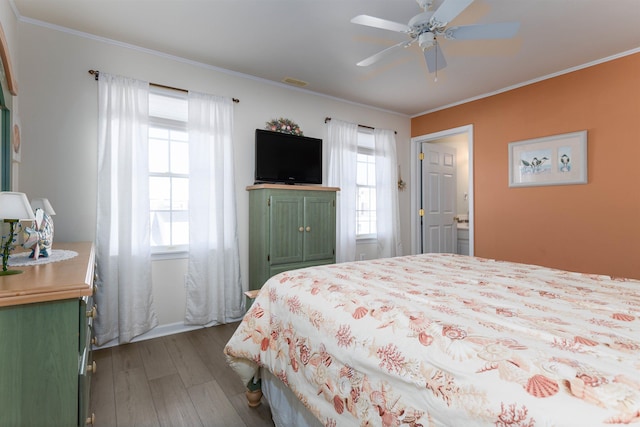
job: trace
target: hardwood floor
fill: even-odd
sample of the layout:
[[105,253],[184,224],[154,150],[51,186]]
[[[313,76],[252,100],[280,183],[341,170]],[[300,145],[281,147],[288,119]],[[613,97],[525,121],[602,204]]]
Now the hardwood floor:
[[235,372],[227,365],[222,349],[239,324],[233,323],[94,351],[97,369],[92,379],[90,411],[96,415],[95,427],[124,427],[141,426],[194,427],[198,426],[225,427],[253,427],[274,426],[267,402],[263,399],[261,405],[255,409],[248,407],[244,388]]

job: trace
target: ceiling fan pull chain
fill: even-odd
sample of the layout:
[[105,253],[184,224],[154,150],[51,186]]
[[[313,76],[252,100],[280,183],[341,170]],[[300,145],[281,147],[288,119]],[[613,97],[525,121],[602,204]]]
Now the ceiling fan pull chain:
[[436,40],[435,46],[436,52],[435,61],[435,65],[434,82],[438,83],[437,82],[438,80],[437,76],[438,70],[438,59],[437,50],[439,46],[439,45]]

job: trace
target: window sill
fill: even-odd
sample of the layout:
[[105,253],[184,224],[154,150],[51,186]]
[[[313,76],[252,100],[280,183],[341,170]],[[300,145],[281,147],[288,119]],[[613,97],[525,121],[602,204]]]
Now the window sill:
[[356,239],[356,243],[359,244],[373,244],[377,242],[377,236],[375,235],[364,235],[362,236],[357,236]]
[[189,253],[187,248],[173,249],[165,248],[152,250],[151,257],[152,261],[164,260],[179,259],[184,259],[188,258]]

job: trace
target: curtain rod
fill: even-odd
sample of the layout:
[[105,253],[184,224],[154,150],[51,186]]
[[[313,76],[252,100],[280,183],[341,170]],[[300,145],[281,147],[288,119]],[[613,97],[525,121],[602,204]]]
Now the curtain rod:
[[[169,86],[154,83],[150,83],[151,86],[172,90],[183,92],[188,92],[188,90]],[[88,70],[89,74],[91,74],[95,76],[95,80],[98,81],[100,72],[97,70]],[[240,103],[239,99],[235,98],[232,98],[233,102],[236,103]]]
[[[359,124],[356,125],[359,127],[366,128],[368,129],[375,130],[375,128],[370,126]],[[324,122],[327,123],[333,118],[329,117],[325,117],[325,118]],[[394,131],[394,134],[397,134],[397,131]]]

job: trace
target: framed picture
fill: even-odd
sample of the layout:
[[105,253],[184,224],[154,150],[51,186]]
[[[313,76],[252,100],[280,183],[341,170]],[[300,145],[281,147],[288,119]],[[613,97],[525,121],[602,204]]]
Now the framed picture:
[[12,156],[12,161],[19,163],[21,160],[21,143],[20,128],[19,123],[15,122],[13,126],[12,133],[12,150],[11,148]]
[[556,185],[587,184],[587,130],[509,143],[509,187],[541,186]]

